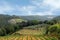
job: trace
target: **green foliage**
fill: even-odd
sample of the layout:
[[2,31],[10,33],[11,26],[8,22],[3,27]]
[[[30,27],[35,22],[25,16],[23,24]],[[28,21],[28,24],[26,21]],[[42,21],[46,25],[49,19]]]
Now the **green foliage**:
[[35,24],[39,24],[39,21],[37,20],[32,20],[32,22],[31,20],[32,24],[37,25]]
[[6,30],[4,28],[0,28],[0,35],[2,36],[6,35]]
[[59,36],[60,32],[60,24],[56,24],[52,26],[51,26],[48,28],[50,33],[58,34]]
[[51,30],[48,30],[52,33],[57,31],[57,27],[55,26],[49,29]]

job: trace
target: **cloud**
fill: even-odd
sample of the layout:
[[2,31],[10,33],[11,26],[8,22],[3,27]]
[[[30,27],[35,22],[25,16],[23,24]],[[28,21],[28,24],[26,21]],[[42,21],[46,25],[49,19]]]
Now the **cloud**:
[[17,8],[19,9],[17,10],[24,14],[28,15],[32,15],[34,13],[32,13],[34,9],[35,11],[35,6],[24,6],[22,7],[18,6]]
[[32,0],[32,4],[33,4],[40,7],[41,6],[47,6],[48,5],[54,8],[60,8],[60,0]]
[[[38,7],[42,8],[40,9],[42,12],[42,15],[54,15],[56,13],[53,13],[53,11],[60,8],[60,0],[33,0],[32,3],[33,4],[37,7]],[[43,9],[44,10],[42,10],[42,9]]]
[[[7,1],[4,1],[0,2],[0,14],[5,14],[18,15],[52,15],[57,14],[58,11],[55,13],[54,11],[58,10],[60,8],[60,0],[31,0],[30,2],[32,3],[27,5],[21,6],[22,4],[21,5],[17,5],[15,1],[15,4],[14,5]],[[11,1],[12,1],[13,0],[11,0]],[[60,13],[60,12],[59,11],[59,13]]]
[[60,0],[44,0],[43,2],[45,5],[49,5],[53,7],[54,8],[60,8]]
[[57,9],[60,9],[60,0],[44,0],[43,3],[45,5],[49,5],[51,8],[49,13],[53,15],[54,15],[58,14],[56,15],[60,14],[58,12],[54,13]]

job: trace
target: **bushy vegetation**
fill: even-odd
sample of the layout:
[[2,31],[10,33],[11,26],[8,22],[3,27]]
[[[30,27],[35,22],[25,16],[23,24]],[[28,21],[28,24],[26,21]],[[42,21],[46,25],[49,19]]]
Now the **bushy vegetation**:
[[60,24],[56,24],[51,26],[47,29],[50,30],[48,32],[51,36],[55,36],[59,38],[57,39],[60,39]]

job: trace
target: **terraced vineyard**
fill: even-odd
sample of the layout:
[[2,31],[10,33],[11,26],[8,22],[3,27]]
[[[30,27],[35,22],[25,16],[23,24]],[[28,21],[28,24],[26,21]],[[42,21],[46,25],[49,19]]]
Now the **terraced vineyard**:
[[0,37],[0,40],[59,40],[55,37],[45,36],[35,36],[27,35],[24,35],[20,36],[10,36],[4,37]]

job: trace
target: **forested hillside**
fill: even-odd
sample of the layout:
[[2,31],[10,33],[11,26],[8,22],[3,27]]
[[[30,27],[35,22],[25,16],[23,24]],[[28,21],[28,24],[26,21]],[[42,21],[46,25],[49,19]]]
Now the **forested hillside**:
[[17,18],[21,18],[17,16],[14,16],[6,15],[0,14],[0,27],[3,26],[7,25],[9,20]]

